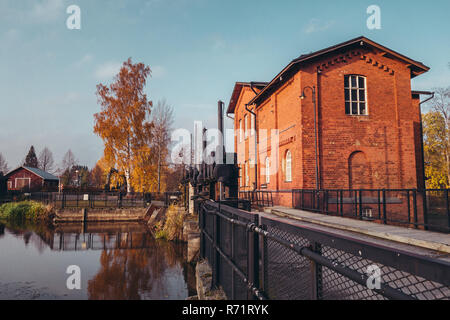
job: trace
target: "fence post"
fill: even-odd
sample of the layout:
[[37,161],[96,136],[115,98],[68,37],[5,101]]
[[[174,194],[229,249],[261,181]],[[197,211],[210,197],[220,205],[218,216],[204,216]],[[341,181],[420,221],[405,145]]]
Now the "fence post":
[[[259,235],[255,232],[251,230],[248,230],[248,242],[249,240],[248,247],[248,274],[249,282],[255,287],[259,287]],[[259,224],[259,215],[254,215],[252,223],[258,226]],[[253,294],[249,289],[248,294],[248,299],[251,300],[255,299]]]
[[363,219],[362,212],[362,191],[360,188],[359,193],[358,201],[359,203],[359,219],[361,220]]
[[204,236],[205,228],[205,220],[203,206],[200,206],[198,209],[199,218],[200,234],[200,255],[202,259],[205,259],[206,255],[205,254],[205,234]]
[[407,202],[408,218],[408,225],[409,225],[411,221],[410,206],[410,190],[407,190]]
[[450,232],[450,212],[449,195],[449,189],[446,189],[446,208],[447,212],[448,226]]
[[[414,228],[417,229],[418,229],[418,222],[417,205],[417,190],[414,190],[413,193],[414,212]],[[424,198],[426,195],[425,190],[424,192]],[[425,216],[425,211],[424,214]]]
[[213,246],[214,250],[213,259],[213,274],[212,285],[214,286],[218,286],[219,282],[219,261],[220,257],[217,248],[219,248],[220,235],[219,234],[220,216],[216,215],[216,210],[213,210],[214,214],[213,225]]
[[423,191],[423,214],[424,226],[424,230],[428,230],[428,208],[427,201],[428,203],[427,195],[427,191],[425,188]]
[[384,189],[382,190],[383,206],[383,223],[386,224],[387,224],[386,207],[386,190]]
[[[312,281],[312,285],[311,296],[312,300],[319,300],[321,299],[323,294],[322,285],[322,266],[314,261],[310,259],[310,265],[312,277],[311,276]],[[311,249],[316,253],[321,255],[322,254],[321,249],[322,249],[320,244],[314,241],[312,242],[311,243]]]
[[345,191],[341,190],[340,191],[340,214],[342,218],[343,216],[343,192]]

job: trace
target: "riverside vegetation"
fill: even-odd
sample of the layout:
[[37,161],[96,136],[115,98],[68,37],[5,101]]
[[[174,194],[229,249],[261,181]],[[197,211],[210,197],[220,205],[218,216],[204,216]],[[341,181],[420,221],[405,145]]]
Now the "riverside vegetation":
[[39,223],[50,222],[53,215],[53,208],[49,205],[45,205],[38,202],[32,201],[23,201],[19,202],[6,203],[0,206],[0,220],[9,221],[13,220],[16,221],[26,221],[30,222]]
[[182,240],[183,225],[184,217],[183,210],[179,210],[176,206],[172,205],[167,208],[166,217],[165,221],[160,221],[156,224],[155,229],[155,237],[158,239],[162,239],[170,241],[178,241]]

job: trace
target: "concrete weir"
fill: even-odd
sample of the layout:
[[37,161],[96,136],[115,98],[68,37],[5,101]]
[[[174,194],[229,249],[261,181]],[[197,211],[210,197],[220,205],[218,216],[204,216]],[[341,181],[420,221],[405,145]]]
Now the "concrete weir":
[[104,208],[100,209],[82,208],[65,208],[56,210],[56,214],[54,220],[55,223],[68,222],[123,222],[142,221],[150,208]]

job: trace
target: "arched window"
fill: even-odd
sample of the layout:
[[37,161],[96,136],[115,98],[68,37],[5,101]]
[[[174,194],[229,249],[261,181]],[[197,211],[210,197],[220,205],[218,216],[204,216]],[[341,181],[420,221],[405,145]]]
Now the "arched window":
[[266,157],[265,164],[265,180],[266,184],[269,184],[270,182],[270,158],[268,157]]
[[292,157],[291,152],[289,149],[286,153],[285,157],[286,171],[285,169],[286,178],[286,182],[291,182],[292,180]]

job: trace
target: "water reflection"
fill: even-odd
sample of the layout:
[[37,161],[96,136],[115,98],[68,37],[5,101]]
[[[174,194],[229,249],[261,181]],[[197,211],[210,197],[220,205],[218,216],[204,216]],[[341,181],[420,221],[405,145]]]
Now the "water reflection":
[[[79,299],[183,299],[195,293],[194,267],[186,262],[186,246],[179,244],[156,240],[143,225],[136,223],[109,224],[62,224],[53,228],[29,225],[0,225],[0,251],[3,259],[0,260],[0,292],[5,279],[13,279],[17,282],[26,281],[33,281],[39,286],[43,286],[58,299],[74,298]],[[80,265],[84,278],[81,292],[69,291],[65,285],[67,275],[63,275],[67,266],[73,264]],[[20,261],[29,266],[13,270],[14,261]],[[0,298],[13,299],[17,298],[3,295]],[[35,275],[29,275],[32,269]]]

